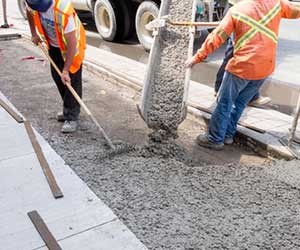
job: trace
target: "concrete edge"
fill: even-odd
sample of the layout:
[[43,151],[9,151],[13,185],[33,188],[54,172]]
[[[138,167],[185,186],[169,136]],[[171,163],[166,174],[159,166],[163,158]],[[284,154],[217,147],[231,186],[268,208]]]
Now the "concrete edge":
[[[289,160],[296,159],[287,149],[278,148],[280,147],[267,144],[256,138],[256,132],[249,129],[238,126],[237,134],[237,138],[251,148],[260,155],[264,157],[272,157]],[[115,85],[128,87],[134,90],[140,95],[142,91],[142,83],[135,78],[113,70],[108,68],[102,63],[96,64],[87,58],[85,58],[83,66],[86,70],[110,82]],[[191,107],[188,102],[188,114],[196,119],[202,126],[207,127],[207,121],[211,115]],[[21,32],[21,35],[27,40],[31,40],[31,36],[24,32]],[[218,67],[218,64],[214,63],[209,63],[217,67]],[[284,83],[278,80],[276,81],[280,84]],[[294,84],[289,86],[295,87]],[[289,85],[289,82],[284,84]]]
[[105,80],[107,80],[117,85],[121,85],[129,87],[136,91],[140,93],[142,91],[142,87],[141,86],[136,79],[130,77],[118,72],[114,72],[106,67],[102,64],[97,65],[94,63],[87,60],[84,60],[83,67],[90,72],[95,74],[101,77]]

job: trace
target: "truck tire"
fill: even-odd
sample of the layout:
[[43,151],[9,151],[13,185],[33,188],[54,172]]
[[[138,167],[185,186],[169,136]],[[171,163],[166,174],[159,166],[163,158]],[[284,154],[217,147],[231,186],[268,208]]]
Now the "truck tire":
[[25,0],[18,0],[18,4],[19,10],[21,14],[24,18],[25,19],[27,19],[26,9],[26,5]]
[[122,27],[122,12],[120,7],[115,0],[97,0],[94,7],[94,14],[95,22],[97,29],[99,33],[102,38],[103,39],[107,41],[114,41],[121,40],[124,31]]
[[134,31],[134,19],[133,17],[134,13],[133,6],[131,1],[118,1],[122,11],[122,15],[123,21],[122,20],[123,26],[120,28],[124,28],[123,29],[122,39],[126,39],[132,35]]
[[136,19],[135,19],[137,38],[138,36],[139,41],[146,51],[150,51],[153,41],[153,37],[152,32],[147,30],[145,27],[146,23],[147,24],[157,17],[159,12],[159,8],[157,4],[155,2],[151,1],[143,1],[139,6],[136,15]]

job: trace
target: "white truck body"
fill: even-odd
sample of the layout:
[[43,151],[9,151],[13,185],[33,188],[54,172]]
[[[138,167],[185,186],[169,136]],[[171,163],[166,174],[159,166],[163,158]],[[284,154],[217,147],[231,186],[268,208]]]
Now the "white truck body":
[[75,9],[87,11],[92,11],[92,5],[91,0],[72,0],[72,3]]

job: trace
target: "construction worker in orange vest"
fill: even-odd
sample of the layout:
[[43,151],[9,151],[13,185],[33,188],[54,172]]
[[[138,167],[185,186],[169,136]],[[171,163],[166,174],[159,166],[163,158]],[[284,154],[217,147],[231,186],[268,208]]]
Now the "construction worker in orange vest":
[[199,145],[217,150],[221,150],[225,144],[232,144],[238,121],[243,111],[249,102],[258,91],[266,79],[274,70],[279,27],[281,18],[300,18],[300,6],[296,6],[285,0],[251,0],[239,2],[229,9],[226,15],[219,25],[207,38],[201,47],[194,56],[186,61],[186,67],[192,67],[194,64],[199,63],[211,53],[222,45],[233,32],[235,33],[234,42],[234,54],[226,66],[226,70],[220,90],[217,105],[212,115],[209,125],[208,132],[204,135],[199,135],[196,140]]
[[62,73],[61,77],[51,64],[51,74],[56,84],[63,101],[63,112],[57,113],[57,121],[64,121],[61,132],[66,133],[71,133],[77,131],[80,110],[80,106],[65,84],[71,84],[79,96],[82,97],[82,65],[86,43],[85,31],[70,1],[71,0],[26,0],[27,6],[27,14],[32,36],[32,42],[37,45],[41,42],[45,42],[49,50],[49,54]]

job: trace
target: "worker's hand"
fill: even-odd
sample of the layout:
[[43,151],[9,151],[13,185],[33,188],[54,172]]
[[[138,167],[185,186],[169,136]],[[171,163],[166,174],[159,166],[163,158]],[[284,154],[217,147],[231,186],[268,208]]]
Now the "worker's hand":
[[39,36],[37,35],[32,35],[31,40],[35,45],[37,45],[41,42],[42,42]]
[[193,57],[191,58],[187,60],[186,59],[185,66],[187,68],[192,68],[194,65],[195,64],[194,61]]
[[62,72],[61,78],[62,82],[66,85],[67,84],[71,84],[71,79],[68,71],[64,70]]

